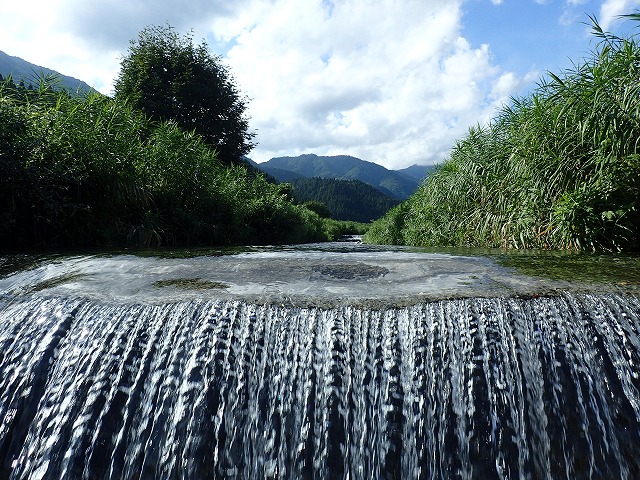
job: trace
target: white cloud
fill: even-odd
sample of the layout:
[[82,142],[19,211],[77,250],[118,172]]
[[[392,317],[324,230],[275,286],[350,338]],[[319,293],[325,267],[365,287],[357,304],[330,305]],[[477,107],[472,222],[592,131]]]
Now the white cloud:
[[180,32],[187,32],[193,28],[197,38],[202,38],[206,32],[199,27],[214,15],[223,18],[234,14],[234,9],[243,8],[244,0],[229,2],[222,0],[192,0],[188,2],[177,2],[169,0],[161,0],[153,3],[145,0],[100,0],[89,2],[82,0],[64,0],[53,2],[45,0],[32,0],[27,8],[19,2],[4,2],[0,22],[0,48],[7,53],[81,79],[105,93],[109,93],[114,79],[119,69],[120,58],[127,50],[130,39],[135,38],[138,32],[146,26],[163,24],[168,22]]
[[[589,2],[591,0],[566,0],[566,3],[563,8],[562,13],[559,18],[559,24],[564,27],[571,27],[580,23],[584,23],[584,21],[588,19],[587,15],[590,11],[591,7],[581,7]],[[591,28],[583,30],[587,35]],[[584,12],[586,8],[588,12]]]
[[491,96],[494,98],[499,99],[507,97],[514,91],[518,89],[521,85],[521,80],[517,78],[513,72],[508,72],[501,75],[493,85],[491,92]]
[[522,85],[515,74],[502,71],[493,65],[489,45],[471,45],[461,34],[461,0],[426,1],[422,0],[311,0],[304,2],[296,0],[195,0],[187,3],[161,0],[152,4],[144,0],[58,1],[32,0],[29,10],[13,1],[4,7],[0,25],[0,48],[6,52],[84,80],[108,94],[130,40],[145,26],[169,23],[182,33],[193,29],[196,41],[206,37],[211,47],[224,54],[241,91],[248,95],[252,129],[257,129],[259,145],[250,156],[261,162],[273,156],[312,152],[320,154],[350,154],[395,168],[421,163],[442,161],[455,141],[465,134],[469,125],[489,120],[495,106]]
[[91,44],[75,35],[69,30],[59,28],[58,24],[61,14],[57,5],[41,0],[33,0],[26,9],[20,2],[9,2],[4,5],[0,27],[0,48],[7,54],[20,57],[38,65],[57,70],[61,73],[81,79],[98,89],[106,92],[110,90],[113,77],[117,71],[119,62],[118,53],[115,49],[101,48],[91,48]]
[[607,31],[616,20],[618,16],[632,12],[634,6],[637,8],[640,4],[637,0],[605,0],[600,9],[599,22],[603,30]]
[[329,14],[323,3],[277,0],[269,10],[255,11],[237,25],[243,25],[243,32],[234,37],[225,31],[224,40],[236,39],[228,54],[229,62],[241,88],[253,101],[249,104],[252,123],[258,130],[259,147],[251,155],[260,162],[273,156],[309,152],[321,154],[347,153],[392,167],[406,166],[410,164],[441,161],[457,138],[464,134],[468,126],[485,117],[490,106],[484,97],[491,91],[489,81],[497,77],[499,71],[491,65],[489,46],[472,47],[460,34],[460,2],[435,2],[382,0],[369,5],[357,0],[336,1]]

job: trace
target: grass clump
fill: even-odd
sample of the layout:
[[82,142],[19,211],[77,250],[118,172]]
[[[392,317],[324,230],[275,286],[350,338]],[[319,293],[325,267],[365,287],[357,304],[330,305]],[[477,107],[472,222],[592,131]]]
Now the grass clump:
[[305,208],[294,204],[280,188],[242,166],[227,166],[220,162],[215,151],[196,133],[183,131],[174,121],[153,122],[123,100],[110,98],[94,92],[79,97],[44,86],[34,90],[16,89],[14,85],[5,82],[0,85],[0,248],[9,249],[116,246],[278,244],[326,240],[325,226],[319,216]]
[[322,220],[324,234],[329,240],[333,241],[340,240],[343,236],[354,235],[364,235],[370,227],[370,224],[352,221],[341,220],[337,220],[329,218],[326,218]]
[[455,145],[448,160],[439,167],[410,199],[374,223],[365,237],[367,242],[424,246],[448,246],[590,250],[639,250],[640,207],[640,45],[635,36],[620,38],[604,32],[593,18],[593,31],[599,42],[588,59],[561,74],[549,74],[528,97],[513,100],[501,110],[489,125],[475,127]]

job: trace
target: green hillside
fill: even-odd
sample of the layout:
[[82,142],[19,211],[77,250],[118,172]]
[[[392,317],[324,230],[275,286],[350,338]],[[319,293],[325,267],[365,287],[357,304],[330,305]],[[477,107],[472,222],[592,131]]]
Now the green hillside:
[[414,178],[383,167],[377,164],[346,155],[332,156],[320,156],[313,154],[306,154],[295,157],[277,157],[258,165],[261,169],[281,181],[287,181],[291,180],[290,173],[286,175],[282,172],[292,172],[299,176],[309,178],[315,177],[348,180],[358,180],[371,186],[384,194],[401,200],[407,198],[416,191],[420,182]]
[[385,195],[369,185],[357,180],[346,180],[315,178],[300,178],[292,180],[293,194],[298,202],[318,201],[324,204],[332,214],[332,218],[339,220],[348,220],[366,223],[382,216],[391,208],[398,204],[399,200]]
[[7,53],[0,51],[0,77],[7,79],[10,75],[16,85],[22,83],[26,86],[31,85],[35,87],[38,85],[40,79],[50,77],[54,78],[54,85],[58,86],[71,92],[81,91],[86,92],[92,90],[90,86],[84,82],[75,78],[61,74],[53,70],[33,64],[18,57],[8,55]]

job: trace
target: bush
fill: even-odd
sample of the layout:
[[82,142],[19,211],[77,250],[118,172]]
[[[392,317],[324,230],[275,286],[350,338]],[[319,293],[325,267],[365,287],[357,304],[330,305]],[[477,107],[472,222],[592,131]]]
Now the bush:
[[420,245],[575,249],[638,250],[640,222],[640,108],[640,46],[634,37],[623,39],[604,33],[594,20],[594,32],[601,40],[590,59],[559,75],[551,74],[527,98],[512,100],[487,127],[474,127],[453,149],[449,158],[406,203],[375,223],[365,239],[372,242]]
[[239,166],[228,168],[219,162],[216,154],[198,134],[183,131],[173,120],[154,124],[124,101],[111,99],[95,93],[84,97],[73,97],[63,92],[42,92],[25,97],[3,88],[0,83],[0,197],[0,248],[25,248],[124,245],[202,245],[286,243],[326,240],[321,219],[306,209],[293,204],[285,191]]

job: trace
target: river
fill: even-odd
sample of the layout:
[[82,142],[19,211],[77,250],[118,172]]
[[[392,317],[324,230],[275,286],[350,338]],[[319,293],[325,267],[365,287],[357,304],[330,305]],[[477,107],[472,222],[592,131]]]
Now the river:
[[638,257],[617,255],[576,255],[538,252],[432,251],[338,243],[234,250],[169,251],[2,257],[0,284],[0,478],[22,479],[219,478],[505,478],[640,478],[640,306]]

